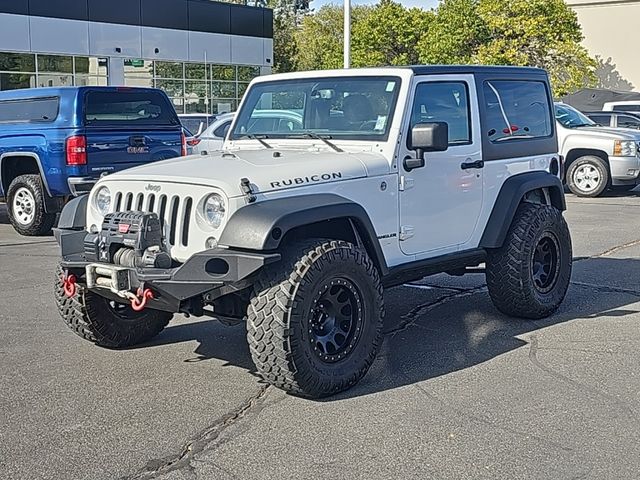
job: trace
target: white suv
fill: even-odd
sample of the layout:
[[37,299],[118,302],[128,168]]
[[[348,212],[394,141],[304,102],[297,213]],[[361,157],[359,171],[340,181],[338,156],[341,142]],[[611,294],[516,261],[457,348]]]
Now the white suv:
[[[327,396],[355,385],[373,362],[382,340],[383,289],[440,272],[459,274],[485,263],[489,294],[498,309],[508,315],[535,319],[551,315],[564,299],[571,273],[572,257],[570,234],[562,214],[565,207],[553,109],[547,74],[539,69],[465,66],[338,70],[274,75],[253,80],[234,119],[221,152],[156,163],[103,177],[88,196],[73,200],[64,208],[56,234],[62,253],[56,286],[56,300],[63,319],[77,334],[104,347],[122,347],[144,342],[160,332],[174,313],[212,316],[226,323],[246,322],[251,354],[259,373],[270,383],[295,394],[312,397]],[[256,111],[278,111],[291,122],[257,121]]]

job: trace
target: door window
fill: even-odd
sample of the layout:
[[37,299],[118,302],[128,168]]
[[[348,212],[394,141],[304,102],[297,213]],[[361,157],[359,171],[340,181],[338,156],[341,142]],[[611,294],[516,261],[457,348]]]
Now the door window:
[[590,119],[594,121],[596,123],[601,126],[610,126],[611,122],[611,117],[608,115],[588,115]]
[[413,104],[411,120],[411,128],[417,123],[444,122],[448,124],[449,138],[449,144],[453,146],[471,143],[471,128],[467,84],[460,82],[425,82],[417,85]]
[[618,120],[617,126],[619,127],[639,129],[640,127],[640,119],[626,115],[619,115],[617,120]]

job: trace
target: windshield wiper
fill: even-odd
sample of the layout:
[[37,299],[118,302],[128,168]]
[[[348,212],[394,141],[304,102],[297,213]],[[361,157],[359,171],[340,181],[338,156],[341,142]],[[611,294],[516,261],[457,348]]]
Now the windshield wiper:
[[290,135],[289,138],[297,138],[295,137],[310,138],[320,140],[337,152],[343,152],[343,150],[328,140],[331,136],[322,136],[317,134],[313,132],[306,131],[296,135]]
[[264,139],[269,138],[265,135],[244,134],[237,136],[237,139],[248,138],[252,140],[255,140],[262,144],[265,148],[271,149],[274,148],[262,139]]

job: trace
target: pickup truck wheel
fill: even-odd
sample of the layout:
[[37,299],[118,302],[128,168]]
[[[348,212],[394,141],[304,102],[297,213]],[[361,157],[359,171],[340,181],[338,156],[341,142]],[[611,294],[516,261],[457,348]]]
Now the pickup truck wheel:
[[373,362],[382,341],[382,323],[384,312],[382,289],[377,269],[365,251],[347,242],[315,240],[296,243],[287,247],[288,252],[279,263],[265,270],[255,286],[248,310],[248,340],[252,357],[259,373],[269,383],[293,394],[313,398],[328,396],[347,389],[357,383],[365,374]]
[[608,168],[605,162],[600,157],[588,155],[579,158],[572,162],[568,169],[566,177],[569,190],[576,195],[582,197],[597,197],[610,186],[610,177]]
[[7,191],[7,204],[9,221],[17,232],[26,236],[34,236],[43,235],[49,233],[54,225],[56,220],[56,214],[45,212],[45,192],[39,175],[28,174],[16,177],[11,183]]
[[486,267],[487,286],[492,300],[497,309],[508,315],[525,318],[536,319],[547,317],[555,311],[563,301],[569,285],[572,266],[572,249],[569,229],[560,211],[551,206],[523,203],[518,209],[503,246],[489,251]]
[[64,272],[59,265],[56,271],[55,286],[54,290],[56,303],[61,317],[70,329],[79,336],[100,346],[110,348],[116,348],[129,347],[149,340],[161,332],[172,318],[172,314],[156,310],[146,309],[140,312],[135,312],[129,305],[117,303],[79,286],[73,297],[67,297],[64,292],[62,279]]

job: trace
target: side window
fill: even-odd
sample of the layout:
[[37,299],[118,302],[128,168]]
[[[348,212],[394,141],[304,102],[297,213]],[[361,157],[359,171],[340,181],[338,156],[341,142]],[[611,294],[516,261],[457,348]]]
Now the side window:
[[596,123],[601,126],[610,126],[611,124],[611,116],[607,115],[588,115],[591,120],[592,120]]
[[461,82],[426,82],[417,84],[412,111],[411,122],[411,127],[418,123],[439,122],[445,122],[449,125],[449,145],[458,145],[471,143],[471,128],[468,97],[468,89],[466,84]]
[[9,100],[0,102],[0,123],[10,123],[14,122],[19,123],[48,122],[52,122],[57,118],[59,106],[59,99],[53,97],[49,98],[42,98],[19,100]]
[[219,127],[214,130],[213,134],[215,137],[222,138],[225,136],[225,129],[229,127],[231,123],[231,121],[227,121],[227,122],[222,123]]
[[640,128],[640,120],[634,117],[633,117],[626,115],[619,115],[618,118],[618,122],[617,126],[620,127],[628,128],[632,128],[636,129]]
[[485,81],[483,86],[485,103],[484,133],[494,143],[503,141],[547,137],[552,136],[552,117],[549,105],[547,90],[543,82],[535,81],[505,81],[492,80]]
[[640,112],[640,104],[623,104],[621,105],[614,105],[613,108],[614,111],[627,112]]

